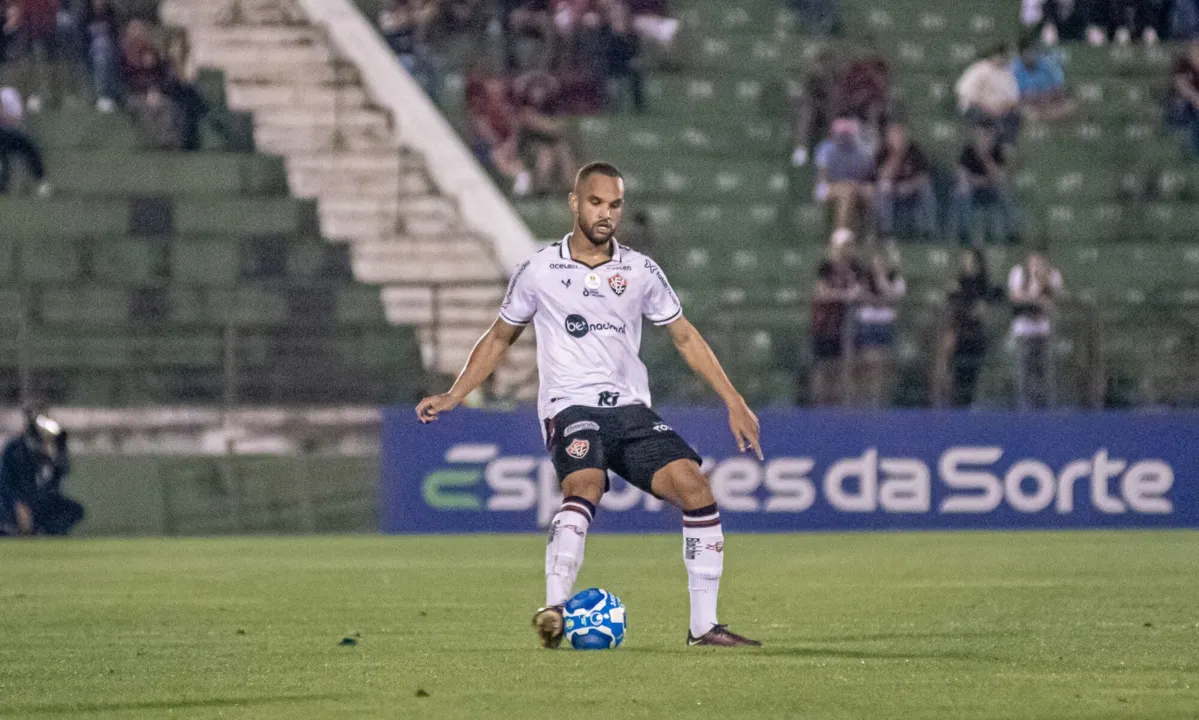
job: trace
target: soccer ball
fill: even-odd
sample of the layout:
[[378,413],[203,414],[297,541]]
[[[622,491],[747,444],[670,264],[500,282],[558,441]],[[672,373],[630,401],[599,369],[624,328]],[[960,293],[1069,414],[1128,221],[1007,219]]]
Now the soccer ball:
[[591,588],[577,593],[567,601],[564,607],[564,631],[572,646],[579,650],[613,649],[619,646],[623,640],[625,632],[625,607],[619,598],[607,591],[596,588]]

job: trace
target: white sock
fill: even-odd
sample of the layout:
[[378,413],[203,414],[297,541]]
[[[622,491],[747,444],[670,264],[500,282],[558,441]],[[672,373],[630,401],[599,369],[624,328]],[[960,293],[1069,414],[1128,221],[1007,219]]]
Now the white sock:
[[546,606],[562,605],[570,598],[575,580],[583,560],[586,536],[595,508],[588,500],[575,496],[565,497],[559,511],[555,516],[550,526],[546,554]]
[[713,504],[706,507],[684,512],[683,525],[684,544],[683,548],[684,562],[687,571],[691,610],[690,621],[690,631],[692,636],[697,638],[707,633],[717,622],[717,605],[719,585],[723,569],[723,533],[717,506]]

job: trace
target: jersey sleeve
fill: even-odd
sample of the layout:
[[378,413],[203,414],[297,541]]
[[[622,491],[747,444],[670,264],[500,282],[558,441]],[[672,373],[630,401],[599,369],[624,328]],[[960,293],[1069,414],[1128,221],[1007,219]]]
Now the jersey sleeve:
[[649,275],[649,288],[642,300],[642,314],[655,325],[665,325],[673,322],[683,315],[680,301],[660,267],[651,260],[647,260],[646,265]]
[[515,271],[510,281],[499,312],[500,317],[510,325],[519,326],[527,325],[532,319],[538,307],[530,266],[532,260],[526,260]]

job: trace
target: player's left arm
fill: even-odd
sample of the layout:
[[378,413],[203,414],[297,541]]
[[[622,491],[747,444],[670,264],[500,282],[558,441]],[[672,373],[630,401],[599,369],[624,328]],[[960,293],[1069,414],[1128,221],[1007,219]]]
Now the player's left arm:
[[728,407],[730,426],[740,451],[753,450],[759,460],[764,460],[760,445],[760,429],[759,420],[730,381],[710,346],[695,327],[685,317],[681,316],[668,325],[674,344],[691,369],[707,381]]

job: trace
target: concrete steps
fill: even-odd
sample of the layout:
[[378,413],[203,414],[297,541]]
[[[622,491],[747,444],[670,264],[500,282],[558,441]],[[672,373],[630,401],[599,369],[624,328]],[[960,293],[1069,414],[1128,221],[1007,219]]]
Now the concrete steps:
[[[359,281],[379,285],[389,322],[418,327],[427,366],[438,373],[455,374],[482,332],[493,322],[507,282],[487,243],[466,231],[455,203],[438,194],[421,157],[397,146],[391,116],[376,109],[360,82],[358,70],[341,59],[321,28],[310,26],[292,0],[164,0],[160,12],[164,22],[183,27],[188,31],[193,66],[213,67],[224,71],[229,106],[253,113],[257,149],[284,157],[291,190],[296,196],[316,199],[323,234],[331,240],[350,244],[354,274]],[[497,385],[516,398],[535,397],[535,357],[531,338],[523,338],[497,376]]]

